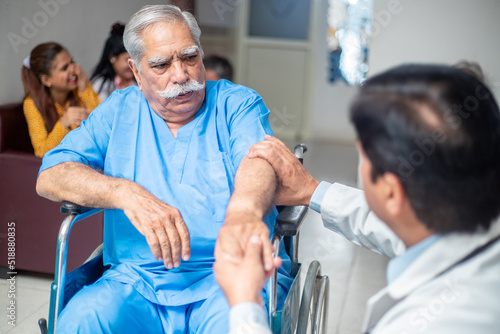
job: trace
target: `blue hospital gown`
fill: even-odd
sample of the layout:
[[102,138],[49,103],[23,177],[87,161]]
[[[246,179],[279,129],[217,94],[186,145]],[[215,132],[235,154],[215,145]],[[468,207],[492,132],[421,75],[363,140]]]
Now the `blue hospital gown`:
[[[117,92],[95,109],[81,126],[68,134],[60,145],[45,155],[41,171],[66,161],[81,162],[109,176],[127,179],[138,183],[158,198],[179,210],[190,232],[191,244],[191,258],[187,261],[182,261],[180,267],[167,270],[162,262],[154,258],[144,236],[138,232],[121,210],[105,210],[104,241],[103,261],[111,266],[102,279],[129,284],[141,295],[151,303],[171,307],[188,305],[203,300],[220,291],[213,274],[214,248],[230,197],[237,168],[251,145],[264,139],[264,134],[273,134],[268,119],[269,112],[259,95],[251,89],[222,80],[217,82],[207,81],[205,101],[193,120],[179,129],[175,138],[162,118],[153,111],[136,85]],[[290,263],[285,254],[281,254],[284,258],[284,266],[280,270],[280,300],[282,301],[292,281],[287,273]],[[276,210],[264,219],[270,227],[275,222]]]

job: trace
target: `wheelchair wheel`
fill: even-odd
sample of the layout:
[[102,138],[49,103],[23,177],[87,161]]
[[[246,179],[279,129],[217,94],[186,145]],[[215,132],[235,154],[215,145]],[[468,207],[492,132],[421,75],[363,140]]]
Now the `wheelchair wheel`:
[[328,285],[329,281],[327,276],[321,276],[321,267],[319,261],[313,261],[310,265],[307,273],[304,285],[300,306],[299,315],[296,334],[301,334],[314,333],[312,334],[326,333],[326,324],[327,320],[326,316],[328,307]]

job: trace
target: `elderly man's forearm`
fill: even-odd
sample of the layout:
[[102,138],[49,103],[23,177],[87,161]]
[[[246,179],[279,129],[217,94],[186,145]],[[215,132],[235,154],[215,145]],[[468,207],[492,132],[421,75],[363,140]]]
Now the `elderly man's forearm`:
[[36,186],[36,190],[39,195],[54,201],[69,201],[83,206],[105,208],[119,208],[120,188],[123,188],[125,182],[131,182],[124,180],[106,176],[83,164],[75,162],[67,162],[55,166],[41,172],[38,178]]
[[263,159],[252,159],[244,158],[239,167],[235,179],[235,189],[228,206],[227,213],[229,214],[234,210],[242,210],[251,211],[260,217],[264,216],[274,202],[277,188],[277,179],[274,170],[270,164]]

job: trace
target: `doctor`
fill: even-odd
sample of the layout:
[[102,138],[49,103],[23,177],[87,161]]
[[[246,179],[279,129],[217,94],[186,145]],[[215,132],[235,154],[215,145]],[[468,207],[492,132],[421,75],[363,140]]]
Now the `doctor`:
[[[291,205],[307,205],[321,214],[325,227],[364,247],[391,257],[387,270],[387,286],[368,301],[362,333],[499,333],[500,323],[500,221],[494,222],[500,211],[500,113],[492,94],[482,82],[451,67],[424,65],[406,65],[395,68],[366,81],[351,108],[351,118],[358,135],[357,147],[362,157],[360,170],[365,192],[339,184],[319,183],[308,173],[282,142],[270,136],[252,147],[248,156],[265,158],[274,168],[281,182],[277,203]],[[216,277],[231,305],[231,331],[261,329],[255,332],[264,333],[259,298],[256,293],[265,279],[265,272],[253,269],[261,267],[262,242],[252,237],[247,244],[244,260],[238,264],[218,258],[215,265]],[[242,291],[237,289],[236,283],[245,287]]]

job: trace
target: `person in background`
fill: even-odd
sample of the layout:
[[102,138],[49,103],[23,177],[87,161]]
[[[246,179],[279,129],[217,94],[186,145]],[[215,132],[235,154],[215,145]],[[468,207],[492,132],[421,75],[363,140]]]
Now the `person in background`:
[[80,65],[76,64],[67,50],[59,44],[54,42],[48,42],[36,46],[31,52],[30,56],[24,60],[21,73],[25,94],[23,107],[34,152],[37,157],[43,157],[46,152],[58,145],[67,133],[78,126],[100,102],[99,98],[95,93]]
[[206,72],[206,80],[217,81],[221,79],[225,79],[231,81],[233,80],[233,69],[229,61],[225,58],[216,55],[212,55],[205,58],[204,60],[204,64]]
[[471,75],[485,83],[487,83],[485,78],[484,73],[479,63],[472,61],[462,60],[452,66],[454,67],[461,70],[470,75]]
[[[492,93],[479,79],[450,66],[428,65],[403,65],[371,78],[365,82],[351,107],[351,120],[358,136],[357,147],[362,157],[361,172],[365,192],[337,183],[319,182],[310,175],[284,143],[269,135],[265,141],[252,146],[247,157],[265,158],[273,167],[280,182],[276,203],[282,205],[306,205],[320,214],[325,227],[366,248],[391,257],[387,269],[387,286],[368,300],[361,333],[498,333],[500,326],[500,220],[500,111]],[[216,277],[232,308],[230,316],[232,333],[269,333],[257,293],[262,286],[266,276],[263,268],[261,242],[250,237],[243,259],[238,263],[222,257],[216,259],[214,269]],[[459,107],[469,102],[468,108]]]
[[99,95],[100,99],[103,101],[117,89],[123,89],[136,84],[132,70],[128,65],[129,53],[127,52],[123,43],[123,35],[125,26],[117,21],[112,27],[111,33],[105,44],[100,60],[93,73],[90,79],[95,92]]

